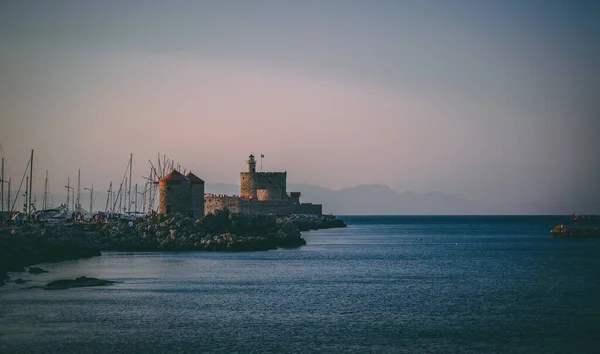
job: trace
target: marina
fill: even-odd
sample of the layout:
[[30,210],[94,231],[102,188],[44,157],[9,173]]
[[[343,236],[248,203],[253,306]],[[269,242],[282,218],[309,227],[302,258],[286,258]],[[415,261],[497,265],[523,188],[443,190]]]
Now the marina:
[[[92,184],[88,187],[82,187],[81,170],[77,169],[77,182],[74,186],[69,176],[64,186],[66,194],[54,195],[50,192],[49,171],[45,169],[43,197],[40,201],[36,199],[36,192],[33,187],[34,183],[34,175],[37,171],[34,162],[35,151],[31,150],[27,165],[20,182],[16,190],[11,189],[12,178],[5,175],[5,166],[6,160],[2,156],[0,175],[0,220],[5,225],[11,222],[19,224],[24,223],[35,223],[46,222],[55,224],[59,223],[90,222],[98,220],[100,217],[131,220],[156,213],[158,209],[158,181],[170,171],[181,168],[180,164],[158,153],[155,165],[149,160],[149,171],[147,176],[140,176],[144,186],[138,189],[138,183],[134,182],[135,175],[133,171],[133,154],[130,154],[126,168],[117,188],[113,188],[113,181],[109,181],[106,193],[106,201],[103,208],[94,209],[94,194],[98,195],[98,189]],[[89,206],[87,209],[82,203],[82,192],[89,192]],[[52,202],[61,197],[65,198],[57,203]]]

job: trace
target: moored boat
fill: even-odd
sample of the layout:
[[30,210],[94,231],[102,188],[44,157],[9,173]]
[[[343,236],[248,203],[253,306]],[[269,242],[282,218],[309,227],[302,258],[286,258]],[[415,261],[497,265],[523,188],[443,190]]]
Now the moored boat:
[[554,227],[550,232],[552,235],[560,237],[581,238],[600,238],[600,216],[594,215],[590,215],[578,216],[573,213],[572,220],[572,226],[567,226],[563,224],[560,224]]

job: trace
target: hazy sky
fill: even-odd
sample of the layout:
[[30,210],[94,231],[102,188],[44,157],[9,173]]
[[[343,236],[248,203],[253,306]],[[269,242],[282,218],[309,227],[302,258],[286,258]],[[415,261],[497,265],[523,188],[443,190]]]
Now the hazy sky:
[[362,184],[386,184],[399,191],[443,191],[471,200],[569,208],[580,213],[600,213],[599,103],[600,99],[600,1],[400,1],[307,0],[217,1],[1,1],[0,10],[0,140],[13,182],[21,179],[31,148],[36,150],[35,188],[42,189],[45,168],[49,170],[52,191],[62,193],[68,176],[74,181],[81,167],[83,185],[106,189],[109,182],[120,183],[130,154],[134,154],[136,180],[147,174],[148,160],[164,153],[209,182],[237,183],[249,153],[265,153],[264,170],[288,170],[288,182],[308,183],[337,189]]

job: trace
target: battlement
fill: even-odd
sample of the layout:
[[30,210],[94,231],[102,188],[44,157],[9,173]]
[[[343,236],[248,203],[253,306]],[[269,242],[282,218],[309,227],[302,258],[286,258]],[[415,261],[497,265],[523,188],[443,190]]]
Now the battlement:
[[276,178],[280,175],[284,174],[288,174],[287,173],[286,171],[282,172],[240,172],[246,174],[252,174],[267,177]]

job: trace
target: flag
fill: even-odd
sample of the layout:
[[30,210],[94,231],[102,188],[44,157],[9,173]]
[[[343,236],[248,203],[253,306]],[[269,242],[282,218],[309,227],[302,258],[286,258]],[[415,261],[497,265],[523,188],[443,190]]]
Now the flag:
[[264,158],[264,154],[261,154],[261,158]]

